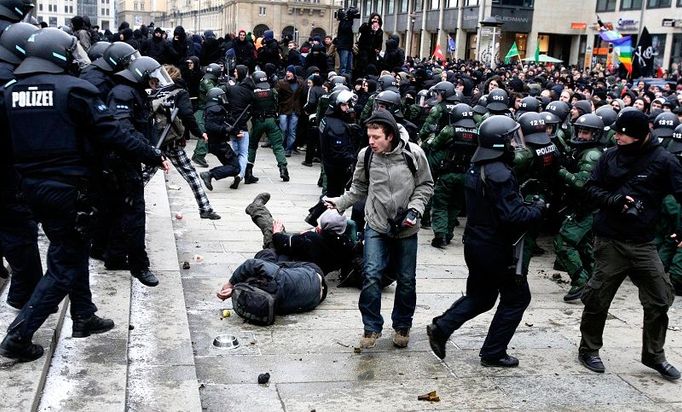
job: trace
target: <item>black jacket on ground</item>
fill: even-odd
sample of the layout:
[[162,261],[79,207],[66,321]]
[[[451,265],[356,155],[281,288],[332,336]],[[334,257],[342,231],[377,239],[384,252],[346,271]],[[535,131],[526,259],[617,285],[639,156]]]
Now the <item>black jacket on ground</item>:
[[287,256],[288,260],[295,261],[312,262],[322,269],[322,275],[325,275],[333,271],[338,270],[352,258],[353,245],[350,239],[346,235],[341,235],[328,231],[322,231],[318,233],[315,231],[308,231],[300,234],[275,233],[273,236],[273,245],[277,254]]
[[[586,185],[588,199],[601,207],[595,218],[593,228],[596,235],[623,241],[641,243],[653,240],[663,198],[668,194],[673,194],[678,202],[682,202],[682,166],[676,158],[655,141],[651,140],[643,145],[639,151],[627,152],[617,147],[610,148],[599,160]],[[622,213],[624,198],[616,199],[618,195],[631,197],[642,202],[642,208],[637,215]]]

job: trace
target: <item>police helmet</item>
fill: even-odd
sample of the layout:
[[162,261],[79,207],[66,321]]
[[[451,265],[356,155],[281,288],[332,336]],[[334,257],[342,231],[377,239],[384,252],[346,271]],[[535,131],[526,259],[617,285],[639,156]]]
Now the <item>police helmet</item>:
[[252,79],[254,83],[257,88],[265,88],[269,89],[270,87],[268,80],[267,74],[264,72],[259,70],[252,73]]
[[346,77],[337,75],[338,76],[333,76],[330,78],[330,82],[333,86],[332,87],[339,84],[346,85],[347,81]]
[[546,111],[541,113],[540,113],[545,123],[546,131],[550,137],[554,137],[558,129],[558,124],[562,123],[558,116],[551,112]]
[[535,112],[535,113],[539,112],[540,104],[537,98],[530,96],[524,98],[520,101],[520,105],[516,113],[518,117],[525,113],[530,112]]
[[653,137],[662,138],[668,138],[672,137],[674,130],[681,124],[677,115],[671,112],[663,112],[656,117],[654,121],[652,133]]
[[105,50],[101,58],[93,62],[93,64],[105,71],[110,72],[118,72],[125,69],[129,65],[131,61],[135,60],[141,57],[139,52],[125,42],[118,41],[113,43],[107,48]]
[[0,0],[0,17],[4,20],[14,22],[18,22],[24,19],[27,14],[34,8],[34,4],[29,0]]
[[206,107],[209,107],[220,104],[222,105],[227,104],[227,100],[225,91],[218,87],[213,87],[207,92],[206,97]]
[[71,27],[66,25],[62,25],[58,27],[58,29],[70,35],[73,35],[73,31]]
[[478,114],[479,115],[485,115],[488,111],[486,107],[487,105],[487,95],[485,95],[480,97],[477,103],[473,108],[474,113]]
[[388,74],[381,76],[378,80],[378,87],[380,91],[390,90],[398,93],[398,85],[399,85],[394,76]]
[[469,128],[475,128],[476,124],[473,118],[474,114],[472,107],[470,105],[463,103],[459,103],[449,108],[449,114],[450,124],[456,127]]
[[[115,74],[121,76],[133,83],[146,86],[150,78],[156,78],[160,80],[160,86],[165,86],[170,78],[164,68],[154,59],[148,56],[144,56],[132,61],[127,68]],[[168,80],[163,79],[168,76]]]
[[220,75],[222,71],[222,66],[216,63],[210,63],[205,69],[205,73],[208,74],[212,74],[216,76],[216,77]]
[[590,101],[584,100],[579,100],[574,103],[573,106],[578,112],[580,117],[581,115],[592,113],[592,105]]
[[682,162],[682,124],[679,124],[674,130],[672,134],[672,138],[667,146],[667,150],[674,154],[676,154],[678,158]]
[[[592,144],[600,141],[603,135],[605,126],[602,118],[597,115],[592,113],[581,115],[573,124],[574,132],[570,142],[572,145],[581,145]],[[590,140],[582,139],[580,137],[581,131],[588,131],[592,136]]]
[[558,117],[561,124],[565,121],[570,111],[570,108],[568,104],[562,101],[553,101],[546,106],[546,111],[551,113]]
[[605,127],[610,128],[610,126],[614,124],[618,116],[617,112],[609,105],[605,105],[598,108],[594,113],[601,118],[604,123]]
[[489,111],[500,112],[508,109],[509,105],[509,96],[505,89],[497,88],[490,92],[487,97],[487,103],[486,107]]
[[27,41],[26,53],[26,57],[14,72],[18,75],[37,73],[49,73],[56,74],[65,72],[74,69],[73,65],[76,63],[80,66],[86,65],[90,63],[87,55],[78,42],[76,38],[56,28],[44,28],[30,35]]
[[545,120],[546,116],[536,112],[525,112],[518,119],[525,142],[535,144],[542,145],[549,144],[551,141],[546,129],[547,127]]
[[19,65],[26,56],[27,43],[30,36],[39,30],[38,28],[28,23],[19,22],[8,26],[2,33],[0,37],[0,59],[15,66]]
[[429,90],[425,89],[421,89],[417,94],[417,96],[416,103],[421,107],[426,107],[427,105],[427,101],[429,97]]
[[349,105],[349,110],[345,113],[349,113],[353,111],[353,107],[357,101],[357,97],[354,93],[349,90],[339,90],[332,93],[330,97],[330,105],[333,105],[334,110],[338,113],[341,113],[340,107],[343,103]]
[[99,41],[92,45],[87,51],[88,56],[90,60],[94,63],[94,61],[102,56],[104,52],[111,44],[110,42],[106,41]]
[[374,111],[382,107],[387,110],[395,116],[402,116],[401,107],[401,100],[400,96],[397,92],[390,90],[386,90],[379,93],[376,97],[374,101]]
[[432,87],[431,92],[431,96],[435,97],[437,96],[441,96],[443,101],[445,101],[457,103],[461,102],[461,94],[458,94],[456,90],[454,85],[450,82],[446,81],[441,81]]
[[474,162],[496,159],[503,156],[506,153],[513,152],[515,147],[523,146],[523,137],[520,131],[520,125],[510,117],[502,115],[493,115],[482,122],[478,131],[478,147],[471,160]]

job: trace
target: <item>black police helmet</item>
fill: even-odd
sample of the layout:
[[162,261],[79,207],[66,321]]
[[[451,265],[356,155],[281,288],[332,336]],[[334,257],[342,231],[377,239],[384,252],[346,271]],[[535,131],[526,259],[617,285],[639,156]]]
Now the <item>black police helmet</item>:
[[390,75],[382,75],[378,80],[378,86],[381,91],[390,90],[398,93],[398,87],[399,85],[394,76]]
[[347,80],[346,77],[336,75],[338,76],[332,76],[330,80],[330,82],[332,85],[343,84],[341,85],[346,85]]
[[2,33],[0,37],[0,60],[1,60],[16,66],[20,64],[22,60],[26,57],[26,50],[29,37],[38,31],[38,28],[28,23],[20,22],[8,26]]
[[521,115],[528,112],[535,112],[535,113],[539,112],[540,104],[537,98],[530,96],[523,98],[520,103],[517,113],[517,117]]
[[103,56],[104,51],[112,44],[107,41],[99,41],[92,45],[87,51],[88,56],[92,62]]
[[477,114],[481,115],[485,115],[488,111],[486,107],[487,105],[487,95],[485,95],[480,97],[477,103],[473,108],[473,111]]
[[592,106],[590,102],[586,100],[579,100],[574,103],[572,106],[578,110],[580,116],[587,114],[592,113]]
[[92,63],[107,72],[118,72],[127,68],[130,62],[140,57],[140,53],[127,43],[118,41],[111,44],[103,53],[101,58]]
[[562,101],[553,101],[547,105],[546,110],[547,111],[554,114],[560,119],[560,122],[564,122],[570,112],[570,108],[568,104]]
[[205,73],[210,74],[217,76],[221,74],[222,68],[219,64],[215,63],[210,63],[205,69]]
[[520,125],[510,117],[502,115],[493,115],[482,122],[478,131],[478,147],[472,158],[472,162],[478,162],[488,160],[496,159],[513,150],[512,139],[522,143],[522,138],[519,134]]
[[473,118],[474,112],[471,106],[462,102],[451,107],[449,111],[450,124],[456,127],[469,128],[475,128],[476,124]]
[[213,87],[207,92],[206,97],[206,107],[209,107],[220,104],[227,104],[226,94],[224,90],[218,87]]
[[605,127],[609,127],[614,124],[619,114],[609,105],[605,105],[598,108],[594,113],[603,120]]
[[[63,73],[70,69],[76,59],[83,59],[87,60],[87,56],[78,45],[76,38],[56,28],[43,28],[31,35],[27,40],[26,57],[17,68],[14,73],[18,75],[37,73],[49,73],[56,74]],[[83,55],[79,55],[82,51]]]
[[397,92],[390,90],[386,90],[379,93],[376,97],[374,101],[374,110],[378,109],[379,104],[395,116],[399,115],[402,116],[401,109],[401,104],[402,104],[400,96]]
[[508,109],[509,105],[509,95],[504,89],[498,88],[489,93],[487,97],[487,103],[486,108],[490,111],[501,112]]
[[[573,123],[574,131],[570,143],[574,145],[580,145],[593,144],[600,141],[603,135],[605,127],[602,118],[592,112],[581,116]],[[580,130],[588,130],[592,135],[592,140],[583,140],[579,138]]]
[[9,21],[14,22],[18,22],[24,19],[25,16],[34,8],[34,4],[29,0],[0,0],[0,18]]
[[457,103],[461,102],[461,94],[458,94],[455,88],[455,85],[450,82],[446,81],[441,81],[433,86],[431,90],[433,97],[440,95],[444,101],[450,102]]
[[536,112],[528,112],[521,115],[518,119],[525,142],[534,144],[543,145],[548,144],[551,142],[546,130],[545,116]]
[[672,137],[674,130],[681,124],[677,115],[671,112],[663,112],[656,117],[654,121],[652,135],[658,138],[668,138]]
[[429,98],[429,90],[425,89],[421,89],[417,94],[417,104],[422,107],[425,107]]
[[672,135],[672,138],[667,146],[667,150],[674,154],[678,155],[678,159],[682,160],[679,155],[682,154],[682,123],[675,128]]
[[162,66],[154,59],[148,56],[144,56],[136,59],[129,64],[127,68],[115,74],[123,77],[132,82],[137,84],[146,86],[151,74]]
[[270,88],[270,86],[268,82],[268,78],[266,73],[262,71],[256,71],[252,73],[252,79],[257,88]]

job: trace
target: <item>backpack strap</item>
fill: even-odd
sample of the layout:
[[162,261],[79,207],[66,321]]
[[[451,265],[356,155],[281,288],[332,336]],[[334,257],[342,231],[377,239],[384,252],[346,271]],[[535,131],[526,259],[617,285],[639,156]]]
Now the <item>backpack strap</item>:
[[[364,157],[364,167],[366,180],[369,182],[369,168],[371,164],[371,160],[373,156],[372,150],[367,146]],[[417,169],[414,160],[411,155],[406,154],[403,150],[402,154],[409,169],[415,179],[417,174]],[[410,143],[408,142],[405,146],[405,150],[411,153]]]

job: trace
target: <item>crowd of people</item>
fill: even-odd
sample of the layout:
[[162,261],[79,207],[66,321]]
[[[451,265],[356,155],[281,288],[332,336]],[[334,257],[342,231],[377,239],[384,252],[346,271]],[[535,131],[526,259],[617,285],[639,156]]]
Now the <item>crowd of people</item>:
[[[466,294],[427,327],[431,348],[440,359],[446,357],[445,341],[465,322],[499,303],[480,356],[482,366],[513,367],[519,363],[506,349],[532,297],[527,278],[531,257],[545,252],[535,242],[541,234],[554,236],[555,268],[568,272],[572,285],[563,300],[584,302],[579,359],[590,371],[605,371],[599,352],[609,304],[626,275],[639,287],[644,316],[642,362],[673,381],[681,376],[664,354],[667,314],[675,294],[682,294],[681,214],[682,186],[682,76],[678,69],[666,78],[628,79],[597,65],[593,69],[517,62],[492,68],[478,61],[407,58],[397,36],[383,36],[381,15],[373,13],[354,35],[351,22],[360,15],[352,8],[338,12],[338,36],[312,37],[300,45],[287,37],[277,40],[271,30],[256,38],[243,30],[218,39],[212,31],[190,35],[180,25],[170,34],[152,25],[133,30],[124,22],[116,35],[100,35],[84,17],[74,17],[69,28],[41,28],[21,21],[33,6],[17,0],[0,0],[0,29],[0,73],[4,84],[0,115],[3,123],[1,184],[0,249],[13,271],[7,303],[20,311],[0,345],[1,355],[30,362],[44,353],[31,337],[66,295],[70,296],[74,338],[112,330],[114,321],[96,316],[88,281],[88,258],[103,260],[107,269],[124,270],[150,288],[159,284],[145,252],[144,185],[159,168],[166,170],[173,164],[192,189],[202,219],[219,219],[205,192],[222,188],[214,183],[232,176],[231,190],[259,181],[253,170],[258,147],[271,147],[283,183],[290,180],[288,161],[305,149],[302,166],[320,168],[320,199],[305,220],[317,229],[301,234],[288,234],[265,206],[271,195],[262,192],[245,210],[264,235],[263,250],[239,267],[217,296],[231,299],[238,313],[253,323],[272,324],[275,315],[310,310],[325,300],[328,273],[339,271],[341,281],[360,286],[359,306],[364,327],[359,346],[370,350],[382,335],[381,294],[384,286],[396,282],[392,322],[394,345],[408,347],[416,301],[417,234],[422,227],[433,231],[432,248],[452,248],[460,217],[467,216],[463,242],[469,274]],[[38,222],[50,241],[44,276],[37,243]],[[206,155],[213,154],[221,165],[198,173],[194,167],[207,168]],[[191,157],[184,151],[188,139],[198,139]]]

